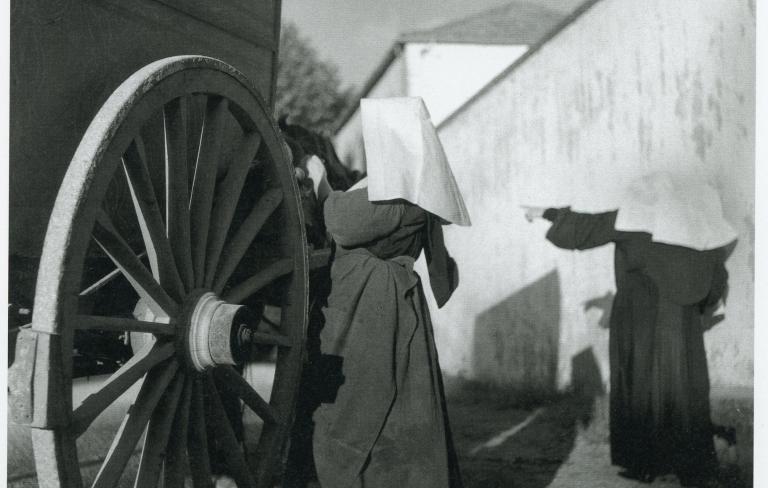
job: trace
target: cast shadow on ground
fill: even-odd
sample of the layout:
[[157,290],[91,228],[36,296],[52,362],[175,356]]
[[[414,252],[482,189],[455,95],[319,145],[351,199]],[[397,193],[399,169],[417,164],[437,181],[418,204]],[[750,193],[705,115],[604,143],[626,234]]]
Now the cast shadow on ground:
[[593,415],[595,402],[604,392],[600,370],[592,349],[588,347],[572,358],[573,390],[563,394],[532,392],[522,390],[502,389],[485,384],[469,383],[455,384],[461,380],[449,379],[449,414],[466,488],[507,488],[511,487],[544,488],[551,484],[561,466],[568,460],[580,431],[592,430],[591,425],[605,419],[595,419]]
[[605,394],[599,365],[591,348],[584,349],[572,358],[572,389],[566,393],[557,393],[557,374],[561,322],[560,304],[561,294],[560,279],[556,269],[479,314],[475,326],[474,359],[475,372],[489,381],[482,383],[448,379],[448,404],[450,417],[466,488],[493,488],[512,487],[545,488],[552,482],[561,466],[569,457],[579,430],[587,428],[593,420],[595,399]]

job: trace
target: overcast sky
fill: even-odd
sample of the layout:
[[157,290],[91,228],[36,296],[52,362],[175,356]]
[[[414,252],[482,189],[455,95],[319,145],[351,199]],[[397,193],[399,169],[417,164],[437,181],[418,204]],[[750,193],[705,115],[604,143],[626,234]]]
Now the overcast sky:
[[[358,87],[366,80],[400,32],[431,27],[504,4],[510,0],[283,0],[282,12],[283,19],[297,24],[303,36],[308,37],[323,59],[331,61],[338,66],[344,83]],[[551,9],[568,12],[580,4],[583,0],[529,0],[529,2],[545,6]]]

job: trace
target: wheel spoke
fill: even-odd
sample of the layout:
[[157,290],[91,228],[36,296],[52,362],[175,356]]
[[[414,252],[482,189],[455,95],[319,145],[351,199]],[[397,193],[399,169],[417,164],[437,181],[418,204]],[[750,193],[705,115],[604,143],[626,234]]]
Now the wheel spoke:
[[189,194],[186,122],[185,105],[182,99],[176,99],[167,103],[163,110],[164,120],[166,175],[166,215],[167,231],[179,274],[187,290],[191,289],[194,282],[190,243]]
[[191,471],[194,488],[208,488],[212,487],[210,462],[207,438],[205,413],[202,381],[199,377],[194,383],[193,392],[191,401],[189,431],[188,442],[188,451]]
[[277,423],[277,418],[273,409],[251,386],[238,372],[230,366],[215,368],[214,373],[220,381],[224,384],[254,412],[265,422],[273,423]]
[[163,218],[166,216],[166,190],[165,165],[166,161],[165,152],[165,135],[163,110],[159,110],[150,117],[134,141],[141,158],[147,165],[150,177],[157,201]]
[[135,488],[141,488],[157,486],[163,461],[169,441],[169,437],[179,401],[185,382],[185,377],[184,373],[178,373],[167,392],[161,397],[160,401],[152,414],[148,424],[137,475],[135,482]]
[[212,401],[210,419],[215,433],[223,446],[224,450],[227,454],[226,461],[229,469],[236,482],[238,487],[243,488],[255,487],[255,483],[247,464],[241,447],[238,442],[229,420],[226,414],[217,389],[212,379],[208,375],[206,378]]
[[224,296],[224,300],[230,303],[239,303],[248,297],[254,294],[275,280],[292,272],[294,262],[292,258],[283,258],[269,265],[253,276],[228,291]]
[[261,140],[260,134],[253,132],[246,134],[235,152],[232,161],[215,197],[211,219],[212,225],[209,235],[206,263],[205,279],[204,283],[206,287],[211,287],[225,241],[251,162],[259,147]]
[[[83,297],[88,296],[96,292],[111,281],[118,276],[122,274],[120,269],[115,269],[109,273],[92,284],[82,291],[80,292],[79,296]],[[146,252],[143,252],[139,254],[138,253],[137,258],[141,259],[146,256]]]
[[146,376],[135,403],[131,406],[118,431],[104,462],[95,479],[92,488],[112,488],[116,486],[134,449],[159,401],[178,369],[177,361],[172,361],[164,367],[153,368]]
[[152,275],[141,262],[121,236],[117,232],[105,213],[101,212],[94,226],[93,234],[94,238],[99,245],[126,277],[141,298],[145,299],[148,305],[157,316],[173,316],[177,310],[177,305],[154,279]]
[[228,113],[228,104],[226,99],[215,97],[209,99],[206,111],[195,169],[190,204],[190,227],[194,269],[195,273],[195,286],[201,286],[204,280],[206,252],[214,189],[215,188],[217,171],[222,154],[222,146],[225,118]]
[[143,321],[132,319],[114,317],[83,315],[79,315],[74,318],[73,324],[76,329],[87,330],[91,329],[111,331],[120,331],[143,332],[151,333],[161,335],[174,335],[174,327],[169,324]]
[[[183,97],[186,108],[187,120],[186,118],[187,135],[187,145],[188,167],[194,169],[197,159],[201,140],[208,96],[204,94],[196,94],[192,95],[187,95]],[[191,188],[194,176],[194,171],[190,171],[188,175],[189,177],[189,187]]]
[[282,200],[282,192],[278,189],[270,189],[261,197],[228,245],[226,247],[223,253],[224,258],[218,271],[212,288],[219,294],[264,224],[277,208]]
[[73,412],[72,431],[77,436],[81,435],[98,416],[149,370],[170,357],[174,351],[173,343],[153,341],[146,344],[143,349],[134,356],[111,376],[107,380],[99,390],[85,398]]
[[147,251],[151,268],[156,279],[178,300],[182,295],[182,286],[167,237],[160,209],[146,163],[142,158],[136,142],[132,142],[123,156],[123,168],[125,172],[135,210]]
[[187,448],[188,425],[190,418],[190,405],[194,381],[192,376],[186,375],[184,387],[179,406],[174,419],[167,449],[164,474],[165,488],[182,488],[184,485],[185,461],[185,455]]

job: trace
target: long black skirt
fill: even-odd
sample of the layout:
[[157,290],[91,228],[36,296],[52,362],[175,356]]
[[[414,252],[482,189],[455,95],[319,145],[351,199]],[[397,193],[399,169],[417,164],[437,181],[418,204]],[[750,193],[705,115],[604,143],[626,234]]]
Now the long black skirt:
[[709,402],[709,380],[701,319],[697,306],[682,306],[660,296],[651,280],[639,274],[633,273],[624,287],[618,291],[612,311],[610,338],[611,388],[610,407],[610,430],[612,463],[631,470],[659,474],[674,473],[681,477],[701,476],[710,473],[716,466]]

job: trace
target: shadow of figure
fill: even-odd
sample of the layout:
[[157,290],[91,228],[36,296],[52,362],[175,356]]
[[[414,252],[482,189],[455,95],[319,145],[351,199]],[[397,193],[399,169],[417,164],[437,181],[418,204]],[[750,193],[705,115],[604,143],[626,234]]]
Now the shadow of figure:
[[[316,479],[312,442],[314,430],[313,414],[321,403],[333,403],[339,389],[344,382],[342,370],[343,357],[320,354],[320,333],[325,325],[324,308],[331,290],[330,265],[334,257],[332,252],[328,266],[315,269],[310,274],[310,298],[305,362],[299,389],[282,486],[286,488],[304,488],[309,481]],[[313,155],[318,156],[326,168],[329,184],[333,190],[345,191],[363,176],[357,172],[350,171],[342,165],[329,138],[299,125],[289,124],[285,117],[281,117],[279,124],[284,138],[292,153],[294,167],[306,170],[305,165],[308,158]],[[323,209],[315,196],[309,178],[298,181],[308,243],[314,250],[332,248],[333,244],[325,228]]]
[[557,270],[553,270],[534,282],[524,287],[478,315],[475,323],[474,348],[473,354],[474,370],[480,379],[494,383],[512,386],[516,389],[548,393],[555,391],[560,333],[560,280]]
[[583,427],[588,427],[594,419],[596,399],[605,395],[606,391],[600,369],[594,353],[591,346],[584,349],[572,357],[571,362],[571,388],[574,399],[581,404],[577,411],[577,418]]
[[344,358],[337,356],[322,354],[321,349],[320,333],[325,325],[325,318],[322,310],[327,304],[327,300],[331,290],[330,267],[315,270],[310,277],[311,298],[306,345],[306,360],[302,374],[291,434],[283,482],[283,488],[305,488],[310,481],[316,480],[313,449],[314,420],[313,415],[316,409],[323,403],[333,403],[340,388],[344,382],[343,367]]
[[499,388],[466,384],[461,388],[455,388],[449,399],[451,419],[461,456],[460,460],[466,488],[504,488],[523,485],[527,488],[545,488],[552,483],[561,467],[569,458],[574,448],[577,436],[596,432],[602,436],[594,442],[604,443],[608,420],[599,408],[598,399],[604,398],[605,392],[599,366],[594,353],[590,346],[572,357],[571,390],[565,393],[542,396],[540,392],[530,393],[518,390],[504,391]]
[[461,456],[460,460],[466,488],[505,488],[515,486],[530,488],[545,488],[551,484],[563,464],[568,460],[580,432],[589,431],[593,422],[602,420],[594,414],[596,402],[605,392],[598,363],[590,346],[572,357],[572,389],[566,393],[543,395],[539,392],[532,393],[517,389],[505,391],[499,388],[466,384],[460,389],[455,388],[449,400],[451,419]]
[[[486,488],[520,486],[531,488],[545,488],[551,483],[573,450],[579,432],[589,428],[596,419],[596,400],[606,394],[599,365],[591,346],[574,355],[571,360],[571,389],[564,393],[557,392],[557,372],[559,355],[561,286],[557,270],[553,270],[480,314],[475,325],[474,360],[475,370],[485,383],[454,387],[448,402],[466,488]],[[613,295],[608,294],[585,304],[585,308],[597,307],[609,311]],[[608,313],[603,314],[607,324]]]
[[[322,309],[328,305],[328,297],[331,291],[330,265],[313,271],[310,275],[310,298],[306,348],[306,357],[300,383],[282,486],[286,488],[303,488],[318,478],[315,469],[312,441],[315,427],[313,417],[316,409],[323,403],[332,403],[336,401],[336,395],[344,381],[343,367],[345,358],[321,353],[320,344],[320,334],[325,324],[325,316]],[[329,262],[334,262],[332,253]]]
[[613,292],[609,291],[602,296],[591,299],[583,302],[584,311],[586,312],[594,308],[600,310],[602,314],[598,324],[602,329],[609,329],[610,325],[611,311],[615,295]]

